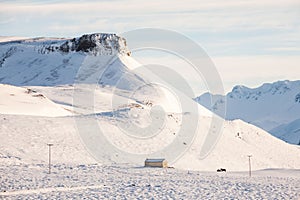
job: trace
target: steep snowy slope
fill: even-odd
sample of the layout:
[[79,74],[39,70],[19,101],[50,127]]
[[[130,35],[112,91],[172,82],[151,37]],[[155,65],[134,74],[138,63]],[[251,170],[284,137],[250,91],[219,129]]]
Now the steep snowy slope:
[[0,114],[12,114],[25,115],[48,116],[52,117],[59,116],[63,116],[72,115],[72,112],[68,111],[50,100],[42,94],[30,89],[0,84]]
[[218,107],[222,104],[226,103],[227,108],[226,119],[232,120],[233,119],[241,119],[262,128],[267,131],[273,130],[270,132],[276,136],[282,135],[281,136],[280,138],[294,138],[291,140],[284,140],[297,145],[300,139],[300,134],[296,135],[293,137],[288,136],[291,132],[286,132],[284,133],[275,128],[284,124],[287,124],[299,118],[300,108],[300,81],[279,81],[271,84],[267,83],[257,88],[251,89],[244,86],[235,86],[232,91],[226,95],[226,102],[221,100],[211,103],[210,94],[206,93],[194,99],[199,103],[214,112],[218,113]]

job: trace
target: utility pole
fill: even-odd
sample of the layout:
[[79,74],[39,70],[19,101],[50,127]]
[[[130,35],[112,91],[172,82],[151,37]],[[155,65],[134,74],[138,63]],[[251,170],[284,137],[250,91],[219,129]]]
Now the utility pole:
[[47,144],[49,148],[49,174],[51,174],[51,146],[53,146],[53,144],[49,143]]
[[248,156],[249,166],[249,177],[251,177],[251,159],[252,155],[246,155]]

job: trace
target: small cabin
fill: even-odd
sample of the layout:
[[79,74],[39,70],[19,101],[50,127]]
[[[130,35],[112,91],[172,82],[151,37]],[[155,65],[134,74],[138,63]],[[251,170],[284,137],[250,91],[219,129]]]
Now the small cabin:
[[145,167],[152,167],[167,168],[168,166],[168,164],[166,159],[148,159],[148,157],[145,161]]

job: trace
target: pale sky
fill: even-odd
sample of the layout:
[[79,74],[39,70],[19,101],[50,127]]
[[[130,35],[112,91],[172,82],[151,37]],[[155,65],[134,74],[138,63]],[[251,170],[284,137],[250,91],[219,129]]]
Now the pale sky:
[[227,92],[235,85],[241,84],[251,87],[258,86],[265,82],[271,82],[279,80],[293,80],[300,79],[300,0],[204,0],[174,0],[170,1],[154,0],[147,1],[137,0],[73,1],[37,1],[33,0],[21,1],[10,1],[0,1],[0,36],[13,36],[36,37],[40,36],[63,37],[75,37],[86,33],[103,32],[121,33],[139,28],[158,28],[176,31],[185,35],[199,44],[213,60],[220,74]]

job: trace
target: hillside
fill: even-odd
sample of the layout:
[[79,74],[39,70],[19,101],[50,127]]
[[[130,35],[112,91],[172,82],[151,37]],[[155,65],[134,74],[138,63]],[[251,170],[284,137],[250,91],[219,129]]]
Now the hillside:
[[[248,171],[248,159],[247,155],[252,155],[253,162],[252,165],[253,170],[271,168],[278,168],[299,169],[300,165],[299,148],[293,146],[273,137],[266,132],[254,126],[245,123],[241,121],[226,122],[224,126],[223,133],[214,150],[204,160],[200,156],[200,151],[203,146],[203,133],[208,131],[210,121],[208,117],[198,118],[201,122],[200,130],[197,134],[194,142],[188,151],[178,160],[170,165],[178,169],[208,171],[214,171],[219,168],[225,168],[229,171]],[[0,117],[1,124],[0,137],[2,144],[0,148],[1,158],[1,165],[16,164],[20,163],[27,164],[47,164],[48,160],[48,150],[47,143],[53,143],[52,157],[52,161],[54,165],[85,164],[93,164],[100,160],[97,155],[88,153],[87,148],[82,142],[77,130],[77,125],[73,118],[68,117],[60,118],[34,117],[18,115],[2,115]],[[122,129],[117,127],[123,124],[131,124],[130,119],[122,115],[115,117],[104,115],[99,115],[97,121],[101,126],[110,142],[116,145],[121,149],[127,152],[145,152],[149,151],[148,146],[137,139],[123,137]],[[172,134],[178,130],[179,124],[172,118],[168,118],[165,127],[162,131],[158,143],[153,143],[152,149],[159,149],[167,143],[173,141],[176,136]],[[103,156],[99,163],[114,164],[114,155],[110,155],[109,159]],[[143,157],[134,161],[134,166],[143,166]],[[148,122],[143,119],[144,123]]]

